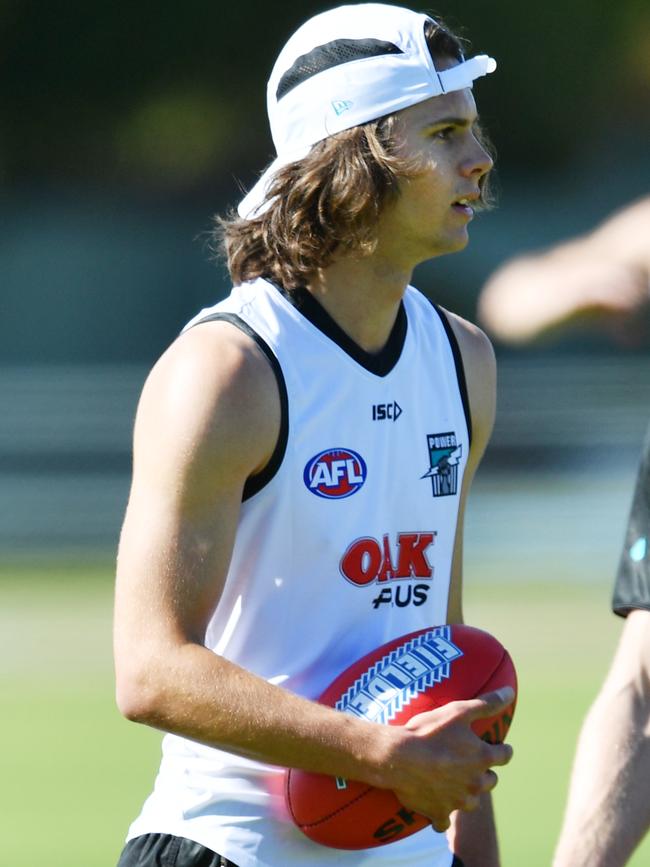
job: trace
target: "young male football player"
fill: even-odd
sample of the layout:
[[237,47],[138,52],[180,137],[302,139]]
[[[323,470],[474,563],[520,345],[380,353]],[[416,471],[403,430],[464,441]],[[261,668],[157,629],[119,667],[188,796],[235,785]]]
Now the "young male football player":
[[[626,619],[610,669],[584,722],[576,752],[564,822],[554,859],[554,867],[623,867],[650,825],[650,429],[643,451],[612,603],[613,611]],[[481,317],[491,332],[510,342],[522,342],[575,322],[596,318],[615,323],[620,334],[650,301],[650,197],[645,197],[617,211],[591,232],[543,252],[509,261],[490,278],[479,299]]]
[[[115,621],[118,706],[128,718],[166,731],[162,762],[153,792],[130,829],[120,867],[161,864],[287,867],[346,865],[497,867],[498,854],[489,793],[498,780],[492,768],[509,762],[511,747],[484,743],[471,730],[472,721],[503,711],[513,699],[511,690],[453,704],[414,718],[404,727],[380,725],[320,705],[314,701],[341,670],[388,640],[432,624],[460,621],[463,512],[468,490],[493,424],[495,379],[492,349],[479,329],[434,305],[409,285],[412,269],[425,259],[463,249],[492,162],[480,139],[471,83],[496,65],[485,55],[466,60],[457,39],[432,18],[400,7],[364,3],[324,12],[297,29],[280,54],[268,83],[268,109],[277,157],[221,230],[235,289],[227,300],[199,314],[154,367],[142,393],[135,429],[133,483],[119,550]],[[310,842],[286,816],[277,784],[290,766],[392,789],[405,807],[431,817],[432,829],[372,850],[340,851]]]

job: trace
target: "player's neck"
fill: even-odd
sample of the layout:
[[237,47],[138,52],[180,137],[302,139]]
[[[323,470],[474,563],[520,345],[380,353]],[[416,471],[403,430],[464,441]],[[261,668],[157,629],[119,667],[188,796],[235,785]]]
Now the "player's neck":
[[365,351],[372,353],[381,351],[387,342],[396,319],[400,302],[411,277],[411,271],[390,264],[371,255],[363,258],[343,258],[321,270],[307,287],[338,325]]

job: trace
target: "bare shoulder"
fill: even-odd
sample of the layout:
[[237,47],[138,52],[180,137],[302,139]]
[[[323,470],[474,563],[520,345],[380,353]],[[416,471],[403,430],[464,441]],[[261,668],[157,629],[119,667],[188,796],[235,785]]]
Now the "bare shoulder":
[[496,408],[496,363],[494,351],[491,342],[485,333],[476,325],[452,312],[445,310],[447,316],[457,341],[462,359],[466,382],[476,449],[478,457],[483,453],[493,427]]
[[465,364],[477,363],[481,365],[488,365],[493,372],[496,366],[494,351],[490,340],[483,330],[475,324],[450,311],[444,310],[451,325],[457,340]]
[[496,381],[496,363],[494,351],[491,342],[483,330],[469,321],[445,309],[445,313],[448,318],[458,343],[463,362],[470,402],[477,401],[481,404],[487,401],[488,405],[492,400]]
[[[262,467],[273,452],[280,425],[280,401],[276,379],[268,360],[252,338],[228,322],[216,321],[198,325],[179,336],[154,366],[144,386],[138,409],[135,433],[136,461],[139,454],[159,451],[158,458],[172,458],[172,465],[190,456],[193,462],[245,477]],[[227,453],[228,460],[215,462],[214,455]]]

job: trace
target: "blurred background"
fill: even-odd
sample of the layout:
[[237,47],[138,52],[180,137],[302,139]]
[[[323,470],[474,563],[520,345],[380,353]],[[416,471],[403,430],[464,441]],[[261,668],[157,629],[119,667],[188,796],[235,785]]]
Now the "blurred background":
[[[153,362],[193,314],[229,291],[227,273],[208,251],[212,216],[235,204],[273,154],[265,113],[265,83],[274,58],[292,28],[329,4],[305,2],[183,3],[4,0],[0,5],[0,457],[0,672],[6,679],[4,718],[18,748],[9,759],[14,791],[7,808],[17,830],[13,865],[38,863],[17,842],[34,817],[31,774],[38,775],[51,820],[42,844],[52,866],[113,864],[128,821],[146,793],[156,763],[158,736],[122,722],[111,704],[110,601],[113,557],[128,490],[131,428],[139,390]],[[620,627],[607,608],[650,402],[650,326],[646,316],[622,333],[604,325],[585,328],[521,349],[498,345],[499,404],[495,435],[475,485],[467,522],[467,619],[498,631],[535,683],[512,735],[531,745],[498,801],[505,865],[546,865],[556,835],[576,729],[600,680]],[[650,191],[650,5],[644,0],[552,0],[524,8],[514,0],[440,0],[433,9],[480,51],[497,57],[498,72],[475,85],[479,111],[497,149],[498,208],[475,221],[467,251],[418,268],[414,283],[442,304],[472,320],[483,281],[508,257],[587,231],[616,208]],[[67,832],[71,810],[58,797],[65,778],[74,780],[74,809],[94,844]],[[521,799],[522,788],[541,774],[551,787],[547,798]]]

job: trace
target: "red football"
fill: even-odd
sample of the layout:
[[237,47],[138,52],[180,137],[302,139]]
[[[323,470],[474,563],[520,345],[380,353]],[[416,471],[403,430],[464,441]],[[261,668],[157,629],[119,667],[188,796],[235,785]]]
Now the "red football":
[[[458,624],[426,628],[395,639],[368,654],[340,674],[318,700],[341,711],[383,724],[403,725],[413,716],[459,699],[468,699],[507,685],[517,689],[515,669],[508,652],[493,636],[476,628]],[[431,825],[426,818],[403,807],[393,792],[358,782],[294,769],[286,773],[285,799],[291,817],[307,837],[318,843],[340,849],[371,848],[401,839]],[[511,723],[517,698],[502,715],[474,722],[473,728],[480,737],[492,743],[503,741]]]

